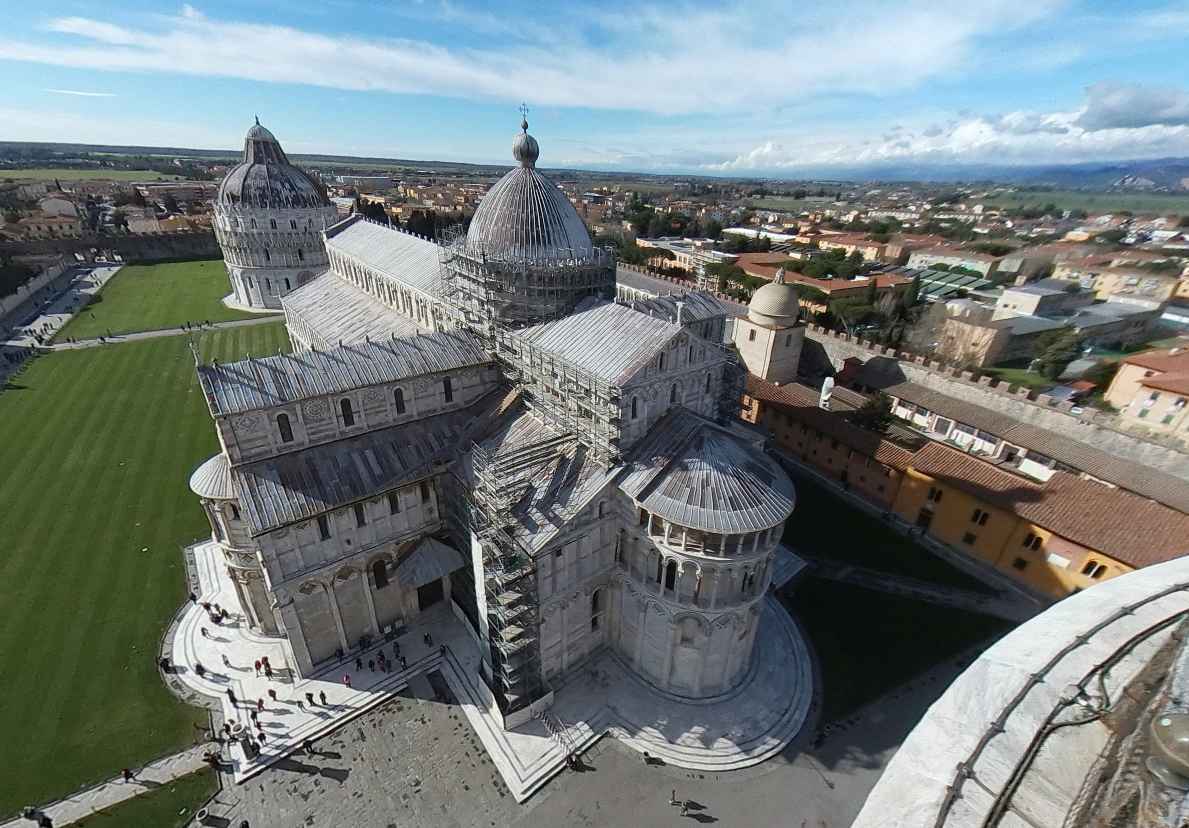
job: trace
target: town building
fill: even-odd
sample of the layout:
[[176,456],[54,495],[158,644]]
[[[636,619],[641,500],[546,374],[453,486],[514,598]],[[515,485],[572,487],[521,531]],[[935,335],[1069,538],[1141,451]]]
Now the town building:
[[[512,146],[517,165],[489,190],[467,229],[436,243],[354,216],[325,230],[326,270],[281,298],[295,353],[197,367],[222,448],[192,476],[251,627],[285,642],[289,663],[303,676],[401,628],[428,607],[446,602],[467,625],[482,653],[481,681],[506,727],[523,723],[593,656],[609,648],[641,679],[668,693],[701,700],[736,688],[747,672],[761,612],[795,496],[791,480],[738,419],[742,371],[722,344],[725,314],[712,297],[694,292],[619,301],[614,249],[596,246],[564,193],[536,169],[539,148],[524,123]],[[272,136],[253,126],[245,164],[265,164],[292,185],[296,199],[252,204],[256,222],[284,221],[297,208],[319,216],[326,203],[284,159]],[[236,168],[220,191],[238,192],[244,175]]]
[[228,269],[234,302],[242,307],[257,309],[281,309],[281,295],[307,282],[328,267],[322,231],[339,220],[337,209],[331,204],[321,183],[309,174],[291,165],[275,136],[257,122],[247,132],[242,161],[229,172],[218,187],[214,203],[214,230]]
[[1106,401],[1117,408],[1124,426],[1151,435],[1189,435],[1189,351],[1174,350],[1169,352],[1143,353],[1121,359],[1116,374],[1103,396]]
[[944,265],[951,268],[959,267],[976,272],[989,279],[997,274],[1001,258],[993,256],[945,247],[936,247],[923,250],[916,250],[910,253],[906,265],[911,268],[928,269],[937,265]]

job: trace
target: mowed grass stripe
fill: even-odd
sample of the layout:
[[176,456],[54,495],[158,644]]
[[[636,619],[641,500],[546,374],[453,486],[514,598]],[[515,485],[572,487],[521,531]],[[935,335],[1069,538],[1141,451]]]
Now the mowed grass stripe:
[[[186,337],[181,336],[50,354],[37,359],[0,398],[0,568],[0,675],[5,696],[0,706],[0,753],[12,758],[0,780],[0,815],[12,813],[25,804],[46,802],[183,747],[199,736],[207,721],[204,712],[181,704],[163,688],[154,665],[159,636],[186,594],[180,547],[206,534],[206,518],[185,482],[192,468],[219,449],[214,428],[197,383]],[[228,360],[274,352],[287,342],[282,324],[201,333],[198,341],[207,359]]]
[[186,323],[199,324],[204,321],[224,321],[259,317],[259,315],[231,309],[222,304],[221,299],[232,291],[225,264],[220,259],[125,266],[103,286],[95,299],[61,330],[54,341],[62,341],[66,338],[91,339],[110,333],[115,335],[141,331],[177,328]]

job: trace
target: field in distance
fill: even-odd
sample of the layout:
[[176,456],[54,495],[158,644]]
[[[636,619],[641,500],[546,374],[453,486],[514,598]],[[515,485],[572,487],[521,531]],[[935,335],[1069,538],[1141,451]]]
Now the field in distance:
[[0,180],[36,180],[85,181],[100,180],[123,181],[181,180],[182,176],[167,174],[152,170],[138,170],[91,168],[31,168],[29,169],[0,169]]

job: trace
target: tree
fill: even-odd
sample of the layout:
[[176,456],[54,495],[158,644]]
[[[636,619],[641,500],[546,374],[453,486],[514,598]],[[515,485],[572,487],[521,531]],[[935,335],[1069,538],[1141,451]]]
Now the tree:
[[740,281],[747,276],[746,272],[741,268],[736,265],[720,262],[713,262],[704,266],[704,272],[708,275],[716,279],[717,290],[721,291],[724,288],[727,281]]
[[902,296],[901,304],[905,308],[909,308],[913,306],[918,302],[920,294],[921,282],[920,274],[918,271],[914,276],[908,288]]
[[1084,345],[1084,337],[1071,327],[1065,327],[1041,338],[1041,353],[1035,364],[1035,370],[1048,379],[1057,380],[1071,362],[1078,357]]
[[852,329],[866,321],[875,315],[875,308],[861,296],[851,296],[831,300],[829,304],[829,310],[849,328]]
[[1095,393],[1100,394],[1106,391],[1113,379],[1119,368],[1119,363],[1107,360],[1100,360],[1083,373],[1083,379],[1094,384],[1096,388]]
[[862,295],[865,302],[870,305],[875,306],[877,302],[878,293],[877,280],[875,276],[871,276],[868,280],[868,283]]
[[850,414],[850,421],[855,425],[878,434],[885,434],[893,422],[892,407],[891,399],[885,393],[877,391],[869,396],[861,405]]

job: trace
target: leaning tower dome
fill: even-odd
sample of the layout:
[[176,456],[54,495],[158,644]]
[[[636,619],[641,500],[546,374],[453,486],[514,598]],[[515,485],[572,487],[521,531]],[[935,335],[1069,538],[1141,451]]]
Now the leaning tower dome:
[[322,231],[339,219],[320,182],[308,173],[292,165],[274,135],[257,121],[246,134],[242,161],[231,170],[220,184],[214,205],[215,232],[227,265],[233,289],[232,302],[244,307],[280,309],[281,295],[325,270],[328,266]]

